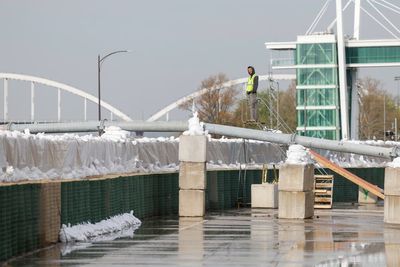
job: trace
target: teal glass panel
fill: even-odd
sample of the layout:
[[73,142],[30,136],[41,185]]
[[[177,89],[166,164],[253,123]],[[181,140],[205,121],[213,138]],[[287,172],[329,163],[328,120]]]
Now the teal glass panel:
[[337,64],[336,44],[332,43],[324,43],[320,44],[298,44],[296,50],[297,53],[296,62],[298,65],[311,64]]
[[338,78],[337,73],[337,68],[299,68],[301,69],[297,69],[297,84],[300,85],[337,85]]
[[320,89],[297,89],[297,105],[300,106],[323,106],[332,105],[337,106],[338,104],[338,99],[337,94],[338,96],[337,88],[324,88]]
[[354,63],[352,64],[384,63],[396,63],[400,62],[400,46],[394,46],[390,47],[346,47],[346,62],[349,64]]
[[[337,118],[336,114],[337,110],[298,110],[297,112],[298,122],[298,126],[301,127],[305,126],[305,125],[309,127],[324,126],[336,126],[337,124],[336,118]],[[304,123],[307,122],[307,124]]]

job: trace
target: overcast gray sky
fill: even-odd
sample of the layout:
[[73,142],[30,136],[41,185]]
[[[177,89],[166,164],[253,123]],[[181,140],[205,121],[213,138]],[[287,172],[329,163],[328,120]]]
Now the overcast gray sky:
[[[0,72],[22,73],[47,78],[71,85],[97,95],[97,55],[121,49],[131,49],[131,53],[115,55],[104,63],[102,70],[102,95],[104,99],[135,119],[146,118],[161,108],[184,95],[196,90],[203,79],[219,72],[225,73],[232,79],[245,77],[247,65],[254,65],[259,74],[267,73],[268,54],[264,46],[265,41],[294,41],[297,35],[304,34],[326,0],[249,0],[245,1],[219,0],[190,1],[186,0],[148,0],[144,1],[100,0],[70,0],[66,1],[44,0],[26,1],[4,0],[0,2]],[[29,119],[29,85],[21,82],[10,82],[10,119]],[[39,119],[55,120],[57,116],[56,108],[57,102],[56,91],[41,87],[37,91],[38,102],[37,113]],[[63,94],[62,118],[75,119],[83,118],[83,101],[70,95]],[[393,77],[400,74],[399,68],[389,68],[384,70],[375,69],[362,71],[362,75],[371,75],[383,81],[385,89],[396,92]],[[361,39],[392,38],[369,18],[362,14]],[[334,0],[317,30],[324,30],[334,16]],[[345,30],[347,34],[352,34],[352,6],[345,14]],[[395,25],[400,26],[400,17],[385,11]],[[90,105],[90,119],[96,119],[96,106]]]

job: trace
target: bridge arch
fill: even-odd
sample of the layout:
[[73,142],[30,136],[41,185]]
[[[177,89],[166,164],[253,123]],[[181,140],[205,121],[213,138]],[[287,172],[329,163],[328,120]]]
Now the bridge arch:
[[[168,105],[162,109],[152,115],[147,121],[151,122],[157,120],[171,111],[179,107],[179,106],[208,92],[208,88],[204,88],[185,96]],[[259,78],[260,81],[265,80],[295,80],[296,76],[293,74],[274,74],[270,75],[260,75]],[[219,87],[213,88],[210,90],[217,90],[237,85],[246,83],[248,78],[241,78],[239,79],[231,80],[224,83]]]
[[[85,119],[86,121],[86,110],[87,100],[97,104],[99,98],[74,87],[61,83],[47,79],[28,75],[8,73],[0,73],[0,79],[4,79],[4,120],[6,121],[8,118],[8,80],[17,80],[22,81],[31,82],[31,120],[34,121],[34,96],[35,84],[40,84],[48,86],[52,88],[58,88],[58,119],[60,122],[61,110],[61,97],[60,92],[65,91],[84,98]],[[101,106],[124,121],[133,121],[130,117],[124,113],[101,99],[100,104]]]

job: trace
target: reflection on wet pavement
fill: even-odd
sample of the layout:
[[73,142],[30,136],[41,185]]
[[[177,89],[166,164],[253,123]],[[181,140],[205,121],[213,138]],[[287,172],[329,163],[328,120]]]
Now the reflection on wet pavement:
[[162,218],[145,220],[141,227],[136,231],[133,237],[123,237],[113,241],[104,241],[71,247],[66,250],[65,246],[59,245],[10,262],[10,266],[80,266],[84,265],[101,266],[125,266],[129,265],[140,266],[152,266],[156,265],[171,266],[375,266],[400,266],[400,226],[384,225],[382,207],[362,207],[340,208],[329,210],[316,210],[314,219],[304,220],[287,220],[277,218],[277,210],[247,209],[232,210],[219,213],[209,213],[205,219],[175,218]]

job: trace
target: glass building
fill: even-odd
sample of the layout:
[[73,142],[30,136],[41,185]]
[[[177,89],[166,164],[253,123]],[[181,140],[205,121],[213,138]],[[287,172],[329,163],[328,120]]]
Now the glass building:
[[272,69],[294,69],[296,73],[296,93],[297,131],[298,135],[336,140],[340,140],[343,135],[341,127],[342,115],[348,114],[349,127],[352,132],[346,135],[358,140],[358,97],[356,85],[357,75],[357,68],[366,67],[400,66],[400,40],[345,40],[346,79],[347,83],[346,93],[347,113],[341,112],[340,105],[339,74],[337,38],[335,34],[316,34],[312,35],[298,36],[296,42],[284,42],[266,43],[267,49],[286,53],[291,50],[292,59],[272,58]]

